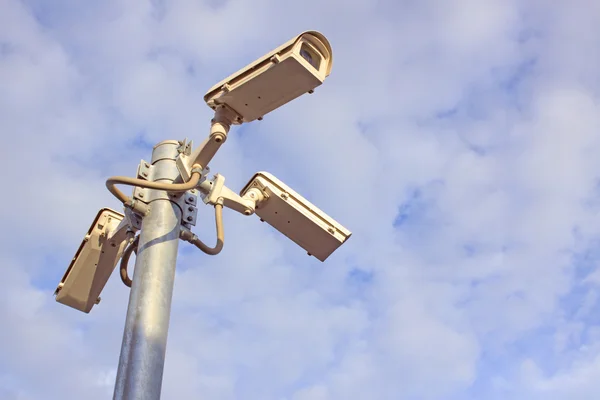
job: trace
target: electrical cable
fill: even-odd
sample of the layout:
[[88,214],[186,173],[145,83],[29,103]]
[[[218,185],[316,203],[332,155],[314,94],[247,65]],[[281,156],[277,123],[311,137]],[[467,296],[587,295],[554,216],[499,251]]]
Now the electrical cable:
[[201,177],[201,172],[197,170],[201,167],[197,164],[192,167],[192,174],[188,182],[178,184],[158,182],[152,182],[140,179],[122,176],[115,176],[107,179],[106,184],[107,189],[120,201],[127,206],[132,204],[132,199],[117,188],[116,185],[119,184],[151,189],[162,190],[170,192],[185,192],[196,187]]
[[217,242],[215,246],[211,248],[204,243],[194,234],[190,232],[186,235],[184,232],[183,239],[194,245],[205,253],[209,255],[216,255],[220,253],[223,247],[224,243],[224,234],[222,214],[223,204],[215,204],[215,218],[217,238]]
[[[183,233],[182,238],[195,246],[208,255],[216,255],[220,253],[224,245],[224,233],[222,213],[223,205],[221,204],[215,204],[215,221],[217,238],[217,242],[214,247],[210,247],[203,242],[194,234],[190,230]],[[131,289],[132,281],[128,274],[128,265],[131,255],[135,250],[136,254],[139,242],[139,234],[126,248],[123,253],[120,264],[120,275],[122,282]]]
[[132,252],[137,250],[138,245],[139,241],[139,234],[126,248],[123,253],[120,264],[120,274],[122,282],[128,287],[131,288],[132,280],[129,278],[127,269],[129,260]]

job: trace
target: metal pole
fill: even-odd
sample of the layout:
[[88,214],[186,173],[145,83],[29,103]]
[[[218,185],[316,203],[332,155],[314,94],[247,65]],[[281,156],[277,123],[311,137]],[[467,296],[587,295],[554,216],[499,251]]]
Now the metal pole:
[[[165,192],[152,191],[149,214],[143,218],[126,320],[113,400],[131,400],[135,399],[154,400],[160,399],[174,281],[182,212],[178,205],[169,200]],[[175,141],[164,141],[155,146],[152,155],[153,172],[152,177],[154,181],[173,182],[179,175],[175,162],[179,143]]]

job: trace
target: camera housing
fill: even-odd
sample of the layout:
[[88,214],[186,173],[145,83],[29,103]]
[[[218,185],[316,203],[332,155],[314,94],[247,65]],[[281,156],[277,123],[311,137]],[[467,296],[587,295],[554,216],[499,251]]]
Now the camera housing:
[[93,306],[99,303],[101,293],[123,252],[126,242],[120,235],[114,235],[125,216],[109,208],[105,208],[100,210],[83,240],[55,292],[56,301],[88,314]]
[[331,47],[324,35],[316,31],[306,31],[225,79],[214,86],[207,92],[204,98],[208,106],[216,110],[219,105],[225,105],[237,115],[232,124],[239,124],[261,118],[268,113],[305,93],[310,93],[325,80],[330,73],[333,60]]
[[240,192],[240,197],[256,199],[255,214],[307,251],[311,255],[321,261],[325,261],[333,252],[351,236],[351,232],[272,175],[266,172],[258,172]]

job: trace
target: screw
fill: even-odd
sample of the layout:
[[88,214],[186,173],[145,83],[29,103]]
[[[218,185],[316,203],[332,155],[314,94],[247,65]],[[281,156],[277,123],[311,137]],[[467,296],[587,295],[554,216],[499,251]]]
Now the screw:
[[193,202],[194,201],[194,197],[189,197],[188,200],[189,202]]
[[147,177],[148,175],[148,173],[144,171],[143,173],[142,171],[142,176]]
[[336,233],[335,232],[334,228],[330,228],[332,227],[328,228],[328,232],[332,234]]
[[142,198],[144,197],[144,194],[143,193],[139,193],[139,197]]
[[193,217],[192,216],[188,216],[187,219],[187,221],[191,221],[189,222],[193,221]]
[[188,206],[188,211],[193,212],[194,210],[194,209],[191,205],[189,208]]

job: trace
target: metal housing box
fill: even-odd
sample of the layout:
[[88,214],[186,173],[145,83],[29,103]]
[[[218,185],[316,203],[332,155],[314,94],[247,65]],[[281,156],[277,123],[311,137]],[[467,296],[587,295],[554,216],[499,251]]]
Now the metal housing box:
[[99,296],[115,267],[126,245],[126,240],[119,243],[113,242],[107,239],[123,219],[124,215],[105,207],[97,215],[77,251],[55,292],[56,301],[63,304],[87,313],[100,301]]
[[351,236],[351,232],[272,175],[266,172],[258,172],[239,194],[243,196],[250,188],[257,188],[261,190],[265,198],[257,204],[255,212],[260,218],[268,223],[304,249],[309,253],[321,261],[325,261],[333,252]]
[[206,94],[204,98],[208,105],[215,110],[218,105],[225,104],[240,117],[232,123],[239,124],[261,118],[268,113],[307,92],[312,92],[317,86],[321,85],[330,72],[332,64],[332,54],[330,45],[326,38],[320,33],[315,31],[309,31],[303,33],[232,75],[211,88]]

